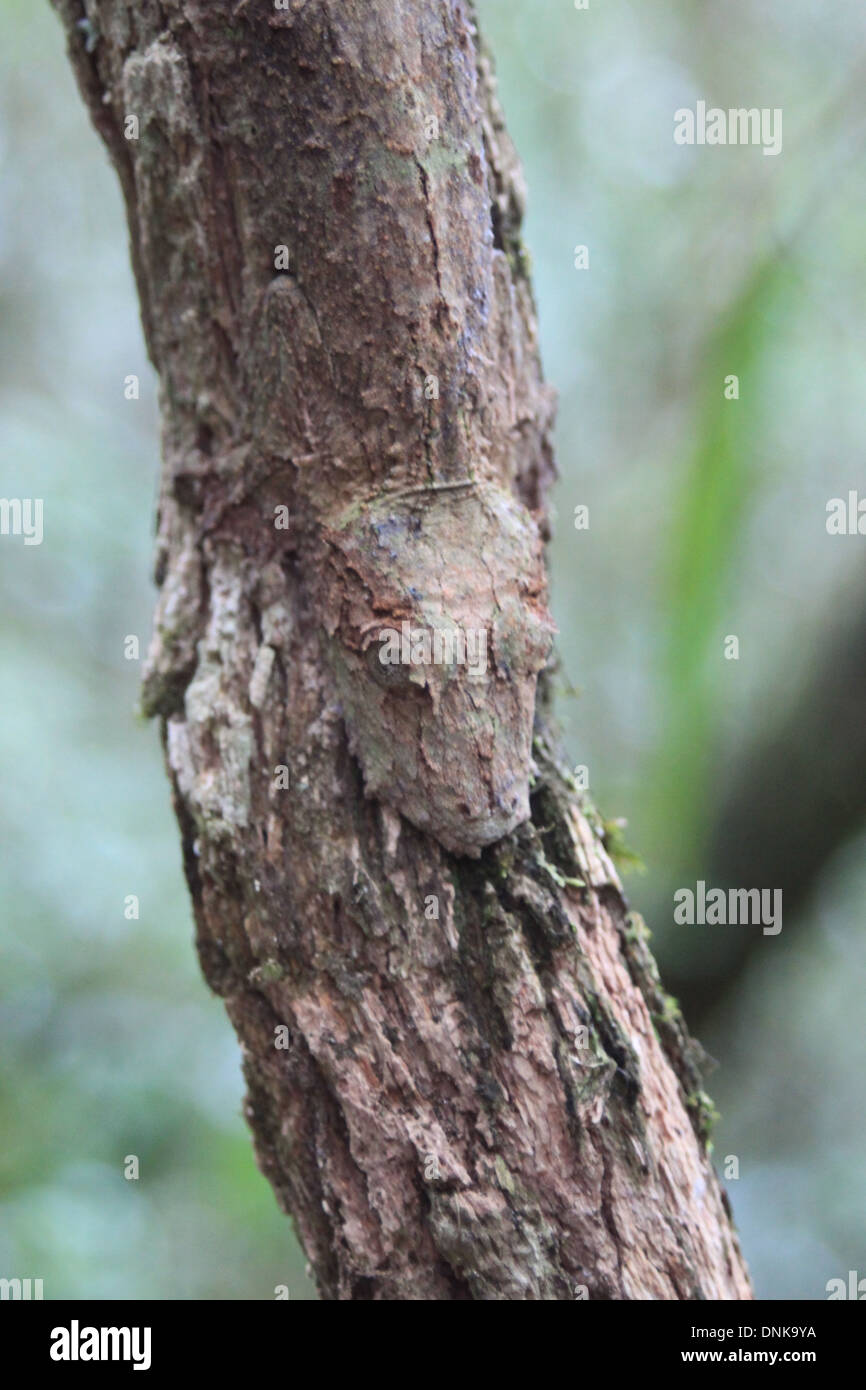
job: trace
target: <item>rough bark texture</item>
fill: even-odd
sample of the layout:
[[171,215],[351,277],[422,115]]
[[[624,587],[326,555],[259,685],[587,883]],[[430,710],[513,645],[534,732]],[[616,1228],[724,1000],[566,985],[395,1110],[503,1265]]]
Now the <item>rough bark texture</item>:
[[[344,1299],[715,1299],[751,1298],[749,1283],[705,1142],[709,1115],[696,1048],[659,984],[640,920],[629,913],[596,816],[558,764],[536,680],[548,647],[542,553],[553,403],[539,372],[535,315],[520,232],[522,191],[470,5],[462,0],[262,0],[57,0],[78,81],[123,182],[148,349],[160,375],[164,428],[157,576],[160,593],[143,703],[161,720],[205,977],[224,1000],[243,1047],[249,1118],[261,1166],[297,1227],[323,1296]],[[491,659],[483,679],[384,681],[370,656],[387,622],[434,623],[448,616],[489,630]],[[275,272],[275,247],[289,247],[289,271]],[[289,507],[289,529],[274,525],[277,507]],[[280,1025],[290,1029],[291,1047],[274,1046]]]

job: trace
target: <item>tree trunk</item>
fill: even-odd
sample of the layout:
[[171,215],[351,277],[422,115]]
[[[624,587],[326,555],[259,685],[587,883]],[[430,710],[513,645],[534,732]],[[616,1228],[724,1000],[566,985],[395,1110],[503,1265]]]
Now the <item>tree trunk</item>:
[[[158,604],[142,702],[161,721],[204,975],[224,1001],[243,1048],[248,1117],[261,1167],[296,1224],[323,1297],[334,1299],[746,1299],[752,1296],[727,1206],[706,1152],[711,1106],[701,1088],[700,1053],[660,986],[640,919],[629,912],[597,818],[557,759],[546,713],[545,498],[552,475],[552,396],[542,382],[521,220],[521,183],[468,0],[142,0],[58,0],[78,81],[122,180],[148,349],[161,379],[164,464],[158,522]],[[404,636],[440,627],[468,643],[451,661],[405,660]],[[383,662],[392,629],[402,656]]]

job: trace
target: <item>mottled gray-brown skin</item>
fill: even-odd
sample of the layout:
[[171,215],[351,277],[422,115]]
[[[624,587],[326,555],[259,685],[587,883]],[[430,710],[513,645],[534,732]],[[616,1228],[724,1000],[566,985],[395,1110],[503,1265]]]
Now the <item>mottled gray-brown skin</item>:
[[[545,603],[545,578],[539,533],[528,513],[510,494],[489,485],[472,484],[386,496],[371,506],[353,509],[328,531],[329,563],[334,575],[327,592],[340,595],[325,619],[332,642],[330,653],[352,749],[362,766],[367,793],[388,803],[454,853],[474,856],[528,818],[532,738],[538,674],[550,653],[552,624]],[[387,632],[400,632],[405,622],[412,632],[472,634],[476,646],[463,649],[464,660],[388,662]]]
[[[699,1052],[660,985],[639,919],[629,912],[596,815],[557,756],[544,703],[547,626],[542,558],[551,457],[552,399],[542,382],[527,258],[520,237],[523,191],[469,3],[460,0],[295,0],[279,12],[269,0],[56,0],[81,91],[121,179],[148,351],[159,374],[163,429],[156,574],[159,596],[142,702],[160,722],[205,976],[224,1001],[242,1048],[249,1120],[260,1165],[296,1226],[322,1296],[337,1299],[748,1299],[750,1285],[705,1143],[711,1109],[702,1090]],[[476,686],[465,672],[417,671],[399,695],[369,670],[382,627],[408,609],[408,619],[431,621],[445,610],[489,628],[490,667]],[[278,274],[278,246],[289,247],[292,271]],[[138,117],[138,139],[124,138],[127,116]]]

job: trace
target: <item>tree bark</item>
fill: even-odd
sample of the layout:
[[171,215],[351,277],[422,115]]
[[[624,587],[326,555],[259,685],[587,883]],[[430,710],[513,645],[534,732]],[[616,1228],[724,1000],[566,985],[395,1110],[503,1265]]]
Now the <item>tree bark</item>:
[[[659,983],[641,920],[629,911],[597,817],[559,762],[546,706],[547,627],[542,551],[552,470],[552,395],[542,382],[527,258],[520,239],[522,186],[467,0],[160,0],[57,0],[78,82],[123,184],[147,345],[161,381],[164,463],[158,519],[157,610],[142,703],[161,722],[204,976],[225,1003],[241,1043],[257,1159],[297,1229],[325,1299],[748,1299],[752,1292],[706,1143],[711,1107],[702,1089],[699,1051]],[[375,658],[387,623],[430,621],[452,609],[490,633],[484,678],[384,680]]]

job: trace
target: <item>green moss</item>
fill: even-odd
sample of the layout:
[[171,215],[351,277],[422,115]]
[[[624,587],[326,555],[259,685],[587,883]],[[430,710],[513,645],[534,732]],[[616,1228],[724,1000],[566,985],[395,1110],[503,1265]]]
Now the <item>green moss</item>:
[[673,996],[661,990],[658,997],[662,1005],[661,1011],[652,1013],[653,1020],[659,1023],[676,1024],[682,1024],[684,1020],[678,1000]]
[[248,978],[250,983],[254,985],[263,985],[277,982],[286,977],[286,970],[277,960],[269,959],[250,971]]
[[623,835],[624,822],[617,819],[601,819],[602,838],[606,851],[617,867],[625,872],[631,871],[642,873],[646,873],[646,865],[639,855],[628,846]]
[[582,888],[586,886],[584,880],[578,877],[564,875],[553,865],[542,854],[539,861],[540,865],[558,887],[575,887]]
[[507,1166],[501,1156],[497,1155],[494,1166],[496,1175],[500,1188],[513,1194],[515,1191],[515,1185],[514,1180]]
[[523,279],[531,283],[532,275],[532,268],[531,255],[519,235],[506,240],[506,252],[514,279]]
[[704,1090],[699,1089],[687,1096],[685,1102],[697,1134],[702,1141],[708,1153],[712,1152],[713,1145],[711,1138],[712,1131],[720,1116],[715,1104]]
[[630,944],[641,942],[649,944],[652,934],[641,915],[636,912],[630,912],[625,919],[625,926],[624,939]]

